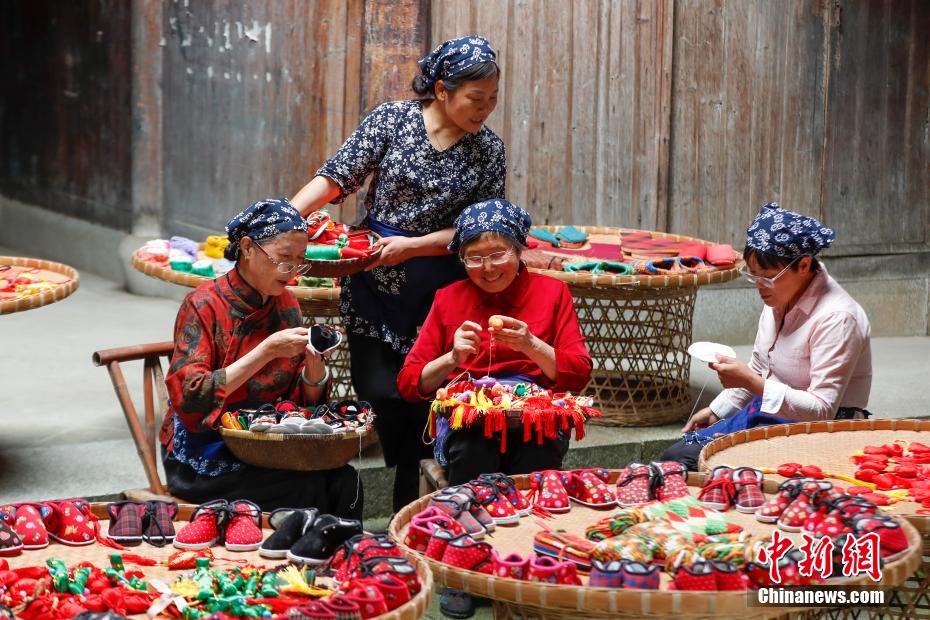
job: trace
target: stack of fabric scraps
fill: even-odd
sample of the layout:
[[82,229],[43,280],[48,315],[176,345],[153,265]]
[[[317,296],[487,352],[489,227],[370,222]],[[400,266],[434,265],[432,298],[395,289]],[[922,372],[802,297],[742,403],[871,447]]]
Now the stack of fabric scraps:
[[375,418],[375,414],[370,404],[364,401],[343,400],[308,408],[300,407],[291,401],[284,400],[276,403],[267,403],[255,409],[241,409],[235,412],[224,412],[220,419],[221,427],[233,430],[245,430],[258,433],[303,434],[319,435],[350,432],[370,428]]
[[33,268],[12,266],[0,272],[0,300],[4,301],[12,299],[18,299],[41,293],[71,281],[63,277],[58,281],[51,281],[39,275],[41,270]]
[[430,409],[429,428],[431,437],[438,438],[437,418],[447,418],[450,429],[456,430],[482,424],[485,436],[490,437],[499,432],[501,437],[501,452],[506,452],[507,418],[519,420],[524,432],[524,442],[530,441],[534,433],[540,445],[544,438],[554,439],[559,431],[570,433],[571,428],[575,428],[575,440],[581,440],[584,436],[584,424],[588,418],[600,416],[600,412],[593,407],[593,398],[565,393],[554,393],[533,384],[508,385],[487,377],[475,381],[467,380],[459,381],[438,390]]

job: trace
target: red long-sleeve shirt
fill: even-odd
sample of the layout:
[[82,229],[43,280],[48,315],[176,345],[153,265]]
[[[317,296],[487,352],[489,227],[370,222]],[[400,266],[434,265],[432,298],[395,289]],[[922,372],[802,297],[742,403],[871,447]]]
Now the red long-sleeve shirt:
[[[550,277],[531,273],[524,268],[506,290],[496,294],[489,294],[467,279],[456,282],[438,291],[429,313],[397,378],[400,394],[408,401],[431,400],[435,394],[421,394],[418,384],[424,365],[452,350],[454,332],[466,319],[483,326],[479,353],[449,374],[449,380],[467,369],[475,379],[488,374],[498,377],[517,374],[526,375],[542,386],[560,391],[580,392],[590,380],[592,362],[581,334],[570,291],[565,283]],[[496,342],[489,369],[490,334],[487,328],[488,318],[496,314],[505,315],[525,322],[533,334],[555,349],[557,376],[555,382],[550,381],[536,364],[525,355]]]

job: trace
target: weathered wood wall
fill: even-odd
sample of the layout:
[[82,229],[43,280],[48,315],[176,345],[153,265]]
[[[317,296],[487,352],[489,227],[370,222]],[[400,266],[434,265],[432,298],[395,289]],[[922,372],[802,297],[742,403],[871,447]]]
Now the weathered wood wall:
[[128,230],[131,221],[130,178],[131,109],[130,104],[130,4],[119,0],[87,0],[79,2],[0,2],[0,22],[3,34],[0,39],[0,193],[121,230]]
[[930,37],[930,3],[914,0],[891,3],[878,0],[577,0],[570,2],[543,0],[432,0],[432,43],[474,32],[486,34],[500,51],[504,93],[489,123],[508,144],[508,196],[529,209],[538,222],[594,224],[651,228],[743,244],[743,231],[761,204],[771,200],[821,217],[838,231],[837,253],[880,253],[926,249],[930,240],[930,182],[927,163],[930,152]]

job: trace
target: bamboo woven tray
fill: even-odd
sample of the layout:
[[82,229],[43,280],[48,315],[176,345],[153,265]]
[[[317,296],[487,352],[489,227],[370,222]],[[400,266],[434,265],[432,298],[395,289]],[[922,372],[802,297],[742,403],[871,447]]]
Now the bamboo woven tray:
[[73,293],[79,286],[79,274],[75,269],[65,264],[44,260],[19,257],[0,256],[0,266],[9,266],[15,268],[10,270],[0,271],[0,280],[5,279],[5,274],[9,274],[17,267],[21,267],[40,270],[35,275],[47,281],[57,283],[53,289],[22,297],[15,297],[14,294],[0,293],[0,315],[38,308],[64,299]]
[[[569,272],[553,270],[541,270],[533,269],[533,271],[554,277],[576,287],[587,288],[631,287],[654,288],[686,288],[731,281],[739,277],[738,268],[742,263],[742,258],[734,255],[736,262],[732,267],[693,274],[653,275],[642,275],[594,274],[582,272]],[[605,235],[618,236],[624,233],[640,233],[652,231],[611,227],[576,226],[577,229],[592,235]],[[658,233],[662,236],[678,241],[690,241],[709,246],[714,243],[691,237],[666,233]],[[557,232],[562,226],[535,226],[534,228]],[[547,252],[547,248],[540,248]]]
[[360,455],[366,446],[365,438],[369,433],[369,428],[360,428],[354,431],[327,435],[264,433],[220,428],[219,431],[226,445],[239,460],[251,465],[264,468],[303,471],[327,470],[342,467],[354,458]]
[[[131,264],[137,270],[152,277],[165,281],[193,288],[212,278],[184,272],[174,271],[169,267],[165,267],[145,260],[139,257],[139,249],[131,255]],[[317,288],[294,286],[289,286],[288,289],[296,296],[299,301],[327,301],[338,302],[340,288]],[[200,244],[199,249],[203,250],[203,244]]]
[[[109,566],[109,558],[112,553],[132,553],[156,560],[160,564],[153,566],[139,566],[126,562],[126,570],[137,569],[143,571],[147,582],[154,578],[170,585],[180,574],[188,571],[167,569],[166,562],[171,555],[180,550],[171,545],[158,548],[145,543],[130,547],[124,552],[97,543],[81,547],[66,546],[53,541],[46,549],[22,552],[18,555],[5,557],[11,568],[43,565],[48,558],[58,557],[68,566],[84,561],[92,562],[97,567]],[[426,563],[414,554],[408,553],[409,559],[416,565],[422,590],[408,602],[391,612],[377,617],[378,620],[417,620],[423,617],[428,607],[433,587],[433,577]],[[257,566],[274,567],[286,562],[261,557],[257,551],[243,552],[232,552],[219,545],[211,548],[217,560],[213,565],[218,568],[234,568],[242,560]],[[181,504],[175,522],[175,530],[179,531],[190,517],[196,506],[188,504]],[[101,531],[107,534],[109,521],[105,503],[92,503],[92,512],[101,519]],[[268,513],[262,513],[264,539],[273,533],[268,523]],[[136,616],[143,619],[148,616]]]
[[[810,422],[770,426],[741,431],[719,438],[705,446],[699,458],[699,469],[706,472],[721,464],[775,468],[784,462],[796,462],[806,465],[816,465],[828,472],[851,476],[857,468],[850,458],[853,452],[860,450],[866,445],[882,445],[896,440],[930,442],[930,421],[906,419],[871,419],[867,420],[842,420]],[[912,501],[902,501],[884,508],[890,512],[904,517],[924,536],[930,538],[930,516],[916,513],[922,506]],[[776,475],[767,475],[767,479],[779,482],[785,479]],[[838,482],[845,486],[849,483]]]
[[[494,600],[497,611],[550,618],[576,617],[599,618],[774,618],[799,609],[747,607],[748,598],[746,592],[677,592],[664,589],[656,591],[614,589],[531,583],[465,571],[425,558],[437,583]],[[513,526],[500,526],[485,538],[502,555],[513,551],[527,557],[532,551],[533,536],[539,529],[532,517],[526,517]],[[904,582],[920,564],[921,539],[919,533],[907,523],[903,522],[911,547],[903,557],[884,566],[881,587],[891,587]],[[552,529],[562,528],[577,535],[583,535],[585,527],[610,514],[612,510],[596,510],[573,503],[571,511],[547,521],[546,525]],[[401,547],[411,518],[427,506],[430,497],[426,496],[408,505],[395,515],[389,527],[389,534]],[[752,534],[767,535],[774,529],[773,525],[760,523],[753,516],[731,510],[724,514]],[[697,495],[705,478],[704,474],[691,473],[687,479],[693,495]],[[837,580],[837,585],[874,584],[867,576],[855,579]],[[529,489],[529,476],[514,476],[519,489]],[[770,494],[777,488],[775,484],[766,484],[765,491]],[[800,542],[800,534],[787,534],[796,544]],[[619,472],[612,471],[611,484],[615,483]],[[663,588],[669,578],[663,574]]]

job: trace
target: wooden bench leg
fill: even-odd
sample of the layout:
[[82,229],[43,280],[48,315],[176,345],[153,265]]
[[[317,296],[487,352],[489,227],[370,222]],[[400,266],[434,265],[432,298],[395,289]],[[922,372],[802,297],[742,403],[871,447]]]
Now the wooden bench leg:
[[420,472],[419,487],[420,495],[423,496],[448,486],[448,482],[446,478],[445,469],[440,466],[434,459],[424,459],[420,461]]

